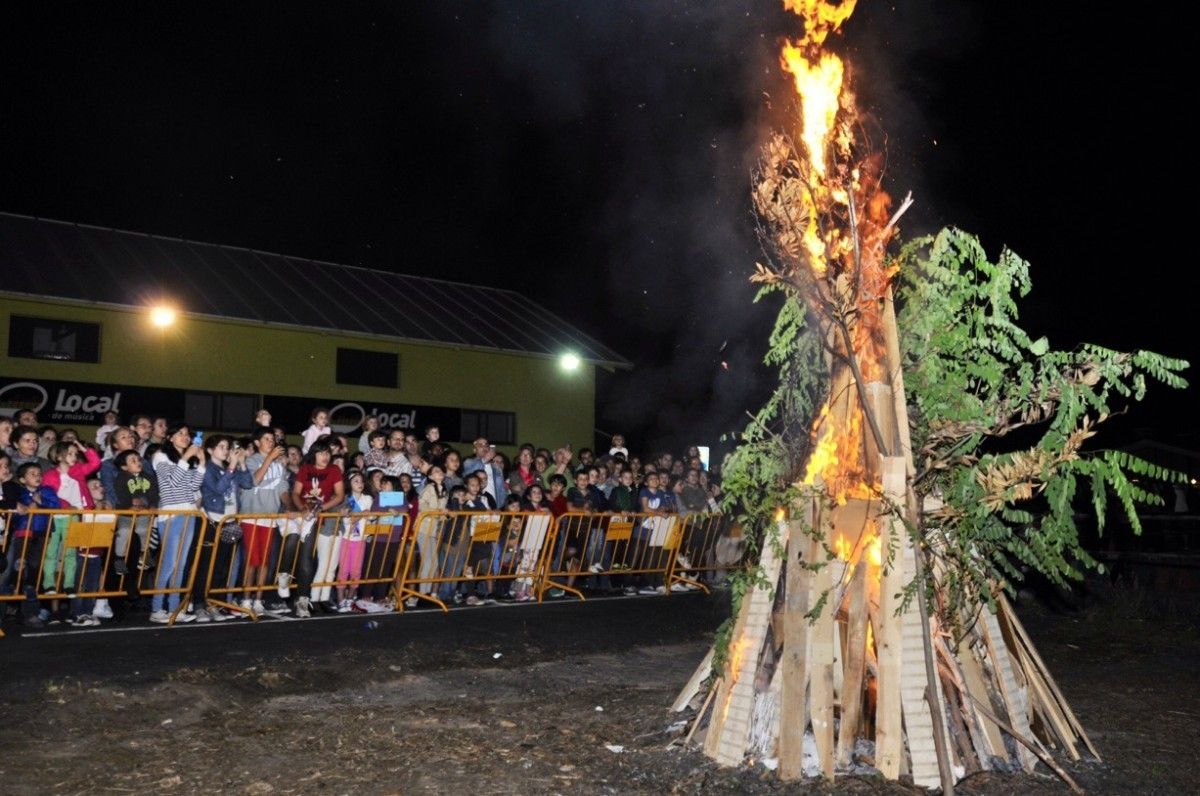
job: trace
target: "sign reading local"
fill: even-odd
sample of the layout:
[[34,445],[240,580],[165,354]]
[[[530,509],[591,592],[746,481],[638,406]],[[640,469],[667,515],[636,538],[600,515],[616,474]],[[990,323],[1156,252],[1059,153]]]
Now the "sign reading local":
[[[39,422],[57,424],[102,425],[105,412],[115,411],[122,422],[128,422],[133,415],[164,416],[172,420],[187,420],[188,395],[213,395],[211,391],[188,390],[61,381],[0,376],[0,416],[13,416],[21,410],[32,410],[37,414]],[[267,395],[260,404],[272,413],[274,423],[283,427],[290,433],[299,433],[310,425],[312,410],[319,406],[330,410],[330,426],[336,433],[351,434],[360,429],[367,415],[379,416],[381,429],[387,431],[395,429],[420,433],[432,425],[438,425],[445,439],[457,439],[461,425],[461,412],[459,408]],[[224,429],[241,432],[245,428]]]
[[380,419],[380,429],[384,431],[396,430],[411,431],[419,436],[428,426],[438,426],[444,439],[457,439],[461,423],[461,409],[455,408],[402,404],[383,404],[376,402],[315,399],[268,395],[263,397],[263,405],[272,412],[273,422],[295,431],[307,428],[311,422],[311,413],[317,407],[323,407],[330,412],[329,424],[334,433],[351,434],[359,430],[367,416],[374,415]]

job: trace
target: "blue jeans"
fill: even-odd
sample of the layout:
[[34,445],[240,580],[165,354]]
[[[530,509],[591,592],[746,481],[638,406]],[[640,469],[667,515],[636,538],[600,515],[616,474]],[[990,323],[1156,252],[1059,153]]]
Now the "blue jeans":
[[[190,562],[186,561],[186,553],[190,548],[194,531],[195,517],[184,515],[176,515],[168,518],[158,526],[162,540],[159,555],[155,584],[156,589],[179,589],[189,569]],[[163,611],[165,595],[168,611],[173,613],[179,606],[180,596],[177,592],[168,595],[156,594],[152,596],[152,611]]]
[[[89,556],[79,552],[77,556],[77,569],[79,582],[77,588],[81,592],[94,592],[99,590],[104,568],[104,558],[102,554]],[[84,598],[76,597],[71,600],[71,612],[73,616],[90,615],[94,608],[95,598]]]

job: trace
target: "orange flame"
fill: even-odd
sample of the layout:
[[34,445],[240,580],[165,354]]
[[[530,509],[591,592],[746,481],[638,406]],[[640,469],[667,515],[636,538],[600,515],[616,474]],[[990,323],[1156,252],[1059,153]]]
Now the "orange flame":
[[[864,381],[887,381],[886,352],[882,331],[882,301],[895,272],[884,264],[883,252],[892,230],[887,226],[891,200],[880,187],[881,159],[868,157],[854,163],[855,100],[845,83],[846,71],[842,58],[822,48],[829,34],[838,31],[855,9],[857,0],[783,0],[784,8],[804,17],[805,34],[800,40],[785,42],[781,54],[782,68],[791,76],[801,104],[800,157],[807,163],[806,192],[802,199],[805,225],[802,243],[812,275],[827,281],[829,291],[856,310],[847,314],[852,348]],[[818,475],[840,505],[853,498],[870,498],[879,485],[866,467],[865,417],[856,396],[847,396],[837,413],[824,406],[813,427],[814,448],[804,476],[804,483],[814,484]],[[852,208],[856,213],[857,242],[844,222]]]

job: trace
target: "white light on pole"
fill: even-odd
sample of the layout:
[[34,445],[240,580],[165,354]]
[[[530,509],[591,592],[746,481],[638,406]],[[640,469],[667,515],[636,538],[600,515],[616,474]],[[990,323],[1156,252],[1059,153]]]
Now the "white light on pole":
[[559,363],[561,368],[565,371],[571,372],[578,370],[581,364],[580,357],[573,353],[564,353],[560,358]]
[[172,308],[165,306],[156,306],[151,309],[150,316],[150,320],[153,325],[160,328],[165,328],[174,324],[177,317],[176,311]]

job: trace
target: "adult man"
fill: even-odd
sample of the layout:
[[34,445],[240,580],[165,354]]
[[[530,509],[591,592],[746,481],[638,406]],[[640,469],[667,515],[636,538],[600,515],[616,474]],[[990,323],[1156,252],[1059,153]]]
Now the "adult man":
[[463,465],[463,476],[479,471],[483,471],[486,477],[482,485],[485,492],[490,495],[498,506],[503,504],[507,496],[507,490],[505,482],[505,476],[501,469],[495,462],[495,450],[484,436],[475,440],[473,444],[474,456],[466,460]]
[[16,426],[25,426],[38,427],[38,419],[35,411],[28,409],[24,409],[16,412],[13,418]]
[[413,470],[410,460],[410,455],[407,450],[404,432],[400,430],[392,430],[388,436],[387,455],[387,464],[384,470],[386,475],[397,477],[402,474],[412,474]]

